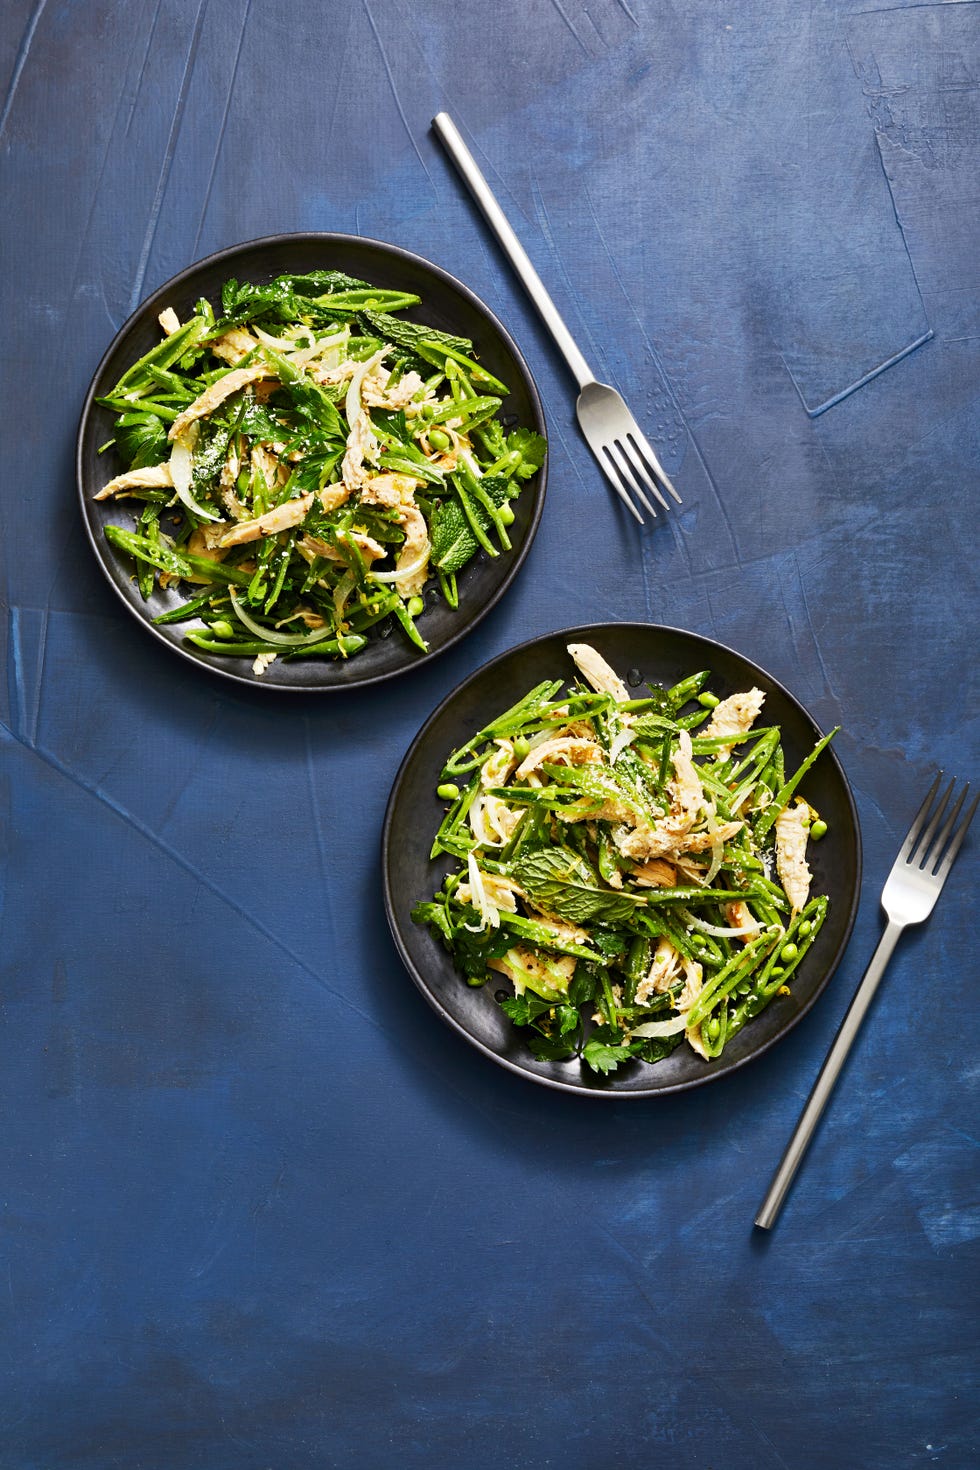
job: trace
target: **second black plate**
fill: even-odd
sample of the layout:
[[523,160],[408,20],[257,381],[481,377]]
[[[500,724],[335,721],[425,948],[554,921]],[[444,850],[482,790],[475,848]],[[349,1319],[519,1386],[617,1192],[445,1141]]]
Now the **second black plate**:
[[431,897],[453,864],[446,857],[432,863],[427,855],[446,805],[435,796],[442,766],[449,754],[541,680],[577,675],[565,646],[570,642],[591,643],[622,677],[638,688],[647,681],[668,686],[703,668],[713,671],[709,688],[722,698],[755,685],[764,691],[766,723],[780,725],[788,770],[795,768],[822,733],[802,705],[766,671],[724,645],[688,632],[654,625],[627,623],[580,627],[546,635],[513,649],[478,670],[452,692],[417,735],[400,768],[390,796],[383,834],[383,881],[388,920],[400,956],[419,989],[438,1014],[480,1051],[509,1070],[550,1087],[596,1096],[646,1096],[688,1088],[722,1077],[767,1049],[789,1031],[813,1005],[840,961],[854,922],[860,890],[861,842],[855,806],[844,772],[831,747],[809,772],[802,791],[828,823],[828,836],[808,849],[814,891],[830,897],[829,914],[787,997],[778,997],[736,1036],[717,1061],[706,1062],[685,1045],[654,1066],[637,1062],[605,1079],[577,1061],[537,1061],[493,998],[491,987],[469,988],[440,941],[410,919],[413,903]]

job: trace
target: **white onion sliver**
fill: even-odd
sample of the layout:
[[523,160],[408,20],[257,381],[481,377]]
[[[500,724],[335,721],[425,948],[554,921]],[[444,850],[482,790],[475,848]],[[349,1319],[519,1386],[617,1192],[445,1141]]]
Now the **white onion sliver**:
[[417,558],[407,565],[390,572],[373,572],[369,574],[372,580],[380,582],[392,583],[413,575],[427,563],[431,552],[431,544],[427,539],[424,548]]
[[357,417],[362,410],[361,399],[361,387],[365,377],[378,365],[388,351],[388,347],[382,347],[372,357],[359,365],[352,376],[348,389],[345,401],[345,414],[352,433]]
[[333,635],[328,628],[315,629],[306,635],[285,634],[265,627],[250,617],[237,595],[234,588],[230,586],[229,593],[231,602],[237,616],[245,627],[263,641],[289,647],[308,646],[327,639]]
[[169,464],[173,487],[178,497],[185,506],[200,518],[213,522],[221,521],[221,516],[198,503],[191,490],[193,467],[193,444],[197,435],[179,434],[174,442]]
[[609,760],[610,765],[614,765],[623,751],[635,740],[637,732],[627,726],[615,736],[610,747]]
[[672,1035],[687,1029],[687,1012],[662,1021],[651,1021],[632,1028],[631,1037],[663,1037]]

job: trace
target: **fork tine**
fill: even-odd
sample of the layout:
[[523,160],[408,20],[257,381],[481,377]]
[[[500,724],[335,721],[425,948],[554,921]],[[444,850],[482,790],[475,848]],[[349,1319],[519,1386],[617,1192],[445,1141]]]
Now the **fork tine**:
[[617,446],[620,450],[631,471],[656,498],[664,510],[669,510],[670,506],[653,480],[636,447],[629,438],[618,441]]
[[900,851],[898,861],[910,861],[912,850],[945,773],[939,771],[914,819]]
[[613,461],[621,477],[638,498],[640,502],[655,520],[657,514],[656,509],[649,500],[632,472],[633,468],[626,455],[624,448],[620,442],[614,440],[607,443],[605,447],[607,453]]
[[638,451],[645,456],[655,476],[678,504],[684,504],[681,497],[662,468],[656,455],[648,440],[634,423],[630,434]]
[[954,778],[944,793],[927,827],[909,860],[921,867],[926,866],[926,857],[935,832],[957,783]]
[[[941,885],[944,882],[968,830],[980,800],[980,793],[978,793],[968,810],[959,828],[955,834],[944,859],[937,870],[936,876]],[[954,812],[955,816],[969,791],[969,785],[967,784]],[[943,839],[947,835],[944,830]]]
[[[611,459],[607,460],[599,457],[600,466],[604,472],[612,488],[620,498],[631,513],[640,524],[644,524],[642,515],[633,503],[619,479],[614,467],[614,463]],[[605,451],[608,455],[608,446]]]
[[[936,866],[951,831],[952,831],[969,790],[968,783],[961,792],[941,830],[935,840],[925,853],[922,865],[927,872],[932,871]],[[951,787],[947,797],[953,792]],[[923,847],[927,845],[923,838]]]

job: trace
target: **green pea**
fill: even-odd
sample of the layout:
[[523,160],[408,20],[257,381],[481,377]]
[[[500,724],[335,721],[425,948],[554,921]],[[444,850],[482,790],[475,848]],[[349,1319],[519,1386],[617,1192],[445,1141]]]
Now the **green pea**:
[[771,978],[782,976],[784,972],[784,966],[774,966],[770,973]]
[[720,1020],[716,1017],[712,1017],[706,1024],[706,1035],[709,1042],[713,1042],[717,1040],[720,1033]]
[[780,952],[780,958],[788,962],[794,960],[798,957],[799,951],[797,945],[793,942],[789,942],[783,946]]
[[228,639],[236,637],[236,631],[228,621],[220,618],[211,624],[211,632],[218,637]]
[[805,938],[812,932],[812,924],[809,920],[805,920],[800,923],[798,930],[800,937]]
[[814,841],[818,841],[827,833],[828,825],[823,819],[819,818],[812,823],[810,830],[810,836]]
[[459,787],[454,783],[443,783],[438,786],[436,794],[440,799],[452,801],[458,798],[459,794]]
[[698,697],[698,701],[701,706],[708,709],[712,709],[718,706],[720,702],[719,697],[709,691],[701,693]]
[[450,436],[442,430],[435,428],[429,431],[428,438],[429,444],[432,450],[443,452],[449,449],[452,443]]
[[486,982],[486,976],[467,976],[467,984],[473,988],[478,988],[483,986]]
[[513,743],[514,757],[520,762],[526,758],[530,750],[530,743],[526,737],[520,736]]
[[407,605],[407,610],[410,616],[418,618],[424,610],[424,600],[419,596],[413,596],[409,601]]
[[506,525],[512,524],[515,518],[515,512],[509,504],[505,503],[499,510],[499,517],[502,523]]

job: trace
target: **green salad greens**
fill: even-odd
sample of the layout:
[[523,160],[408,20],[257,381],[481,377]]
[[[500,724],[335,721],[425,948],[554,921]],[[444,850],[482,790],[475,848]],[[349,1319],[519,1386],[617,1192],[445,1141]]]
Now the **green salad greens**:
[[192,623],[185,641],[209,653],[253,657],[257,675],[275,658],[345,658],[363,648],[369,631],[398,627],[413,646],[427,647],[418,620],[428,588],[458,606],[457,574],[480,550],[491,558],[511,549],[512,502],[543,463],[546,442],[529,428],[506,429],[499,413],[508,388],[477,361],[472,342],[397,315],[421,301],[413,294],[381,289],[334,271],[316,271],[257,284],[228,280],[222,290],[220,315],[203,299],[183,323],[171,308],[160,314],[163,339],[125,372],[99,403],[117,416],[113,444],[125,468],[98,491],[95,499],[128,498],[140,503],[131,524],[105,527],[111,545],[134,562],[139,591],[148,599],[155,586],[177,587],[186,600],[153,620],[158,623]]
[[707,670],[637,699],[595,649],[581,643],[568,649],[581,677],[566,689],[561,680],[543,682],[448,757],[437,794],[451,803],[435,837],[431,855],[449,854],[458,864],[431,900],[417,903],[411,917],[441,937],[471,986],[507,979],[495,998],[540,1060],[579,1057],[596,1073],[610,1073],[635,1059],[654,1064],[685,1042],[707,1061],[718,1057],[740,1029],[788,987],[825,920],[829,899],[812,895],[806,844],[823,836],[827,827],[797,788],[836,730],[821,739],[793,775],[786,776],[779,726],[757,725],[765,695],[754,688],[720,700],[707,690]]

